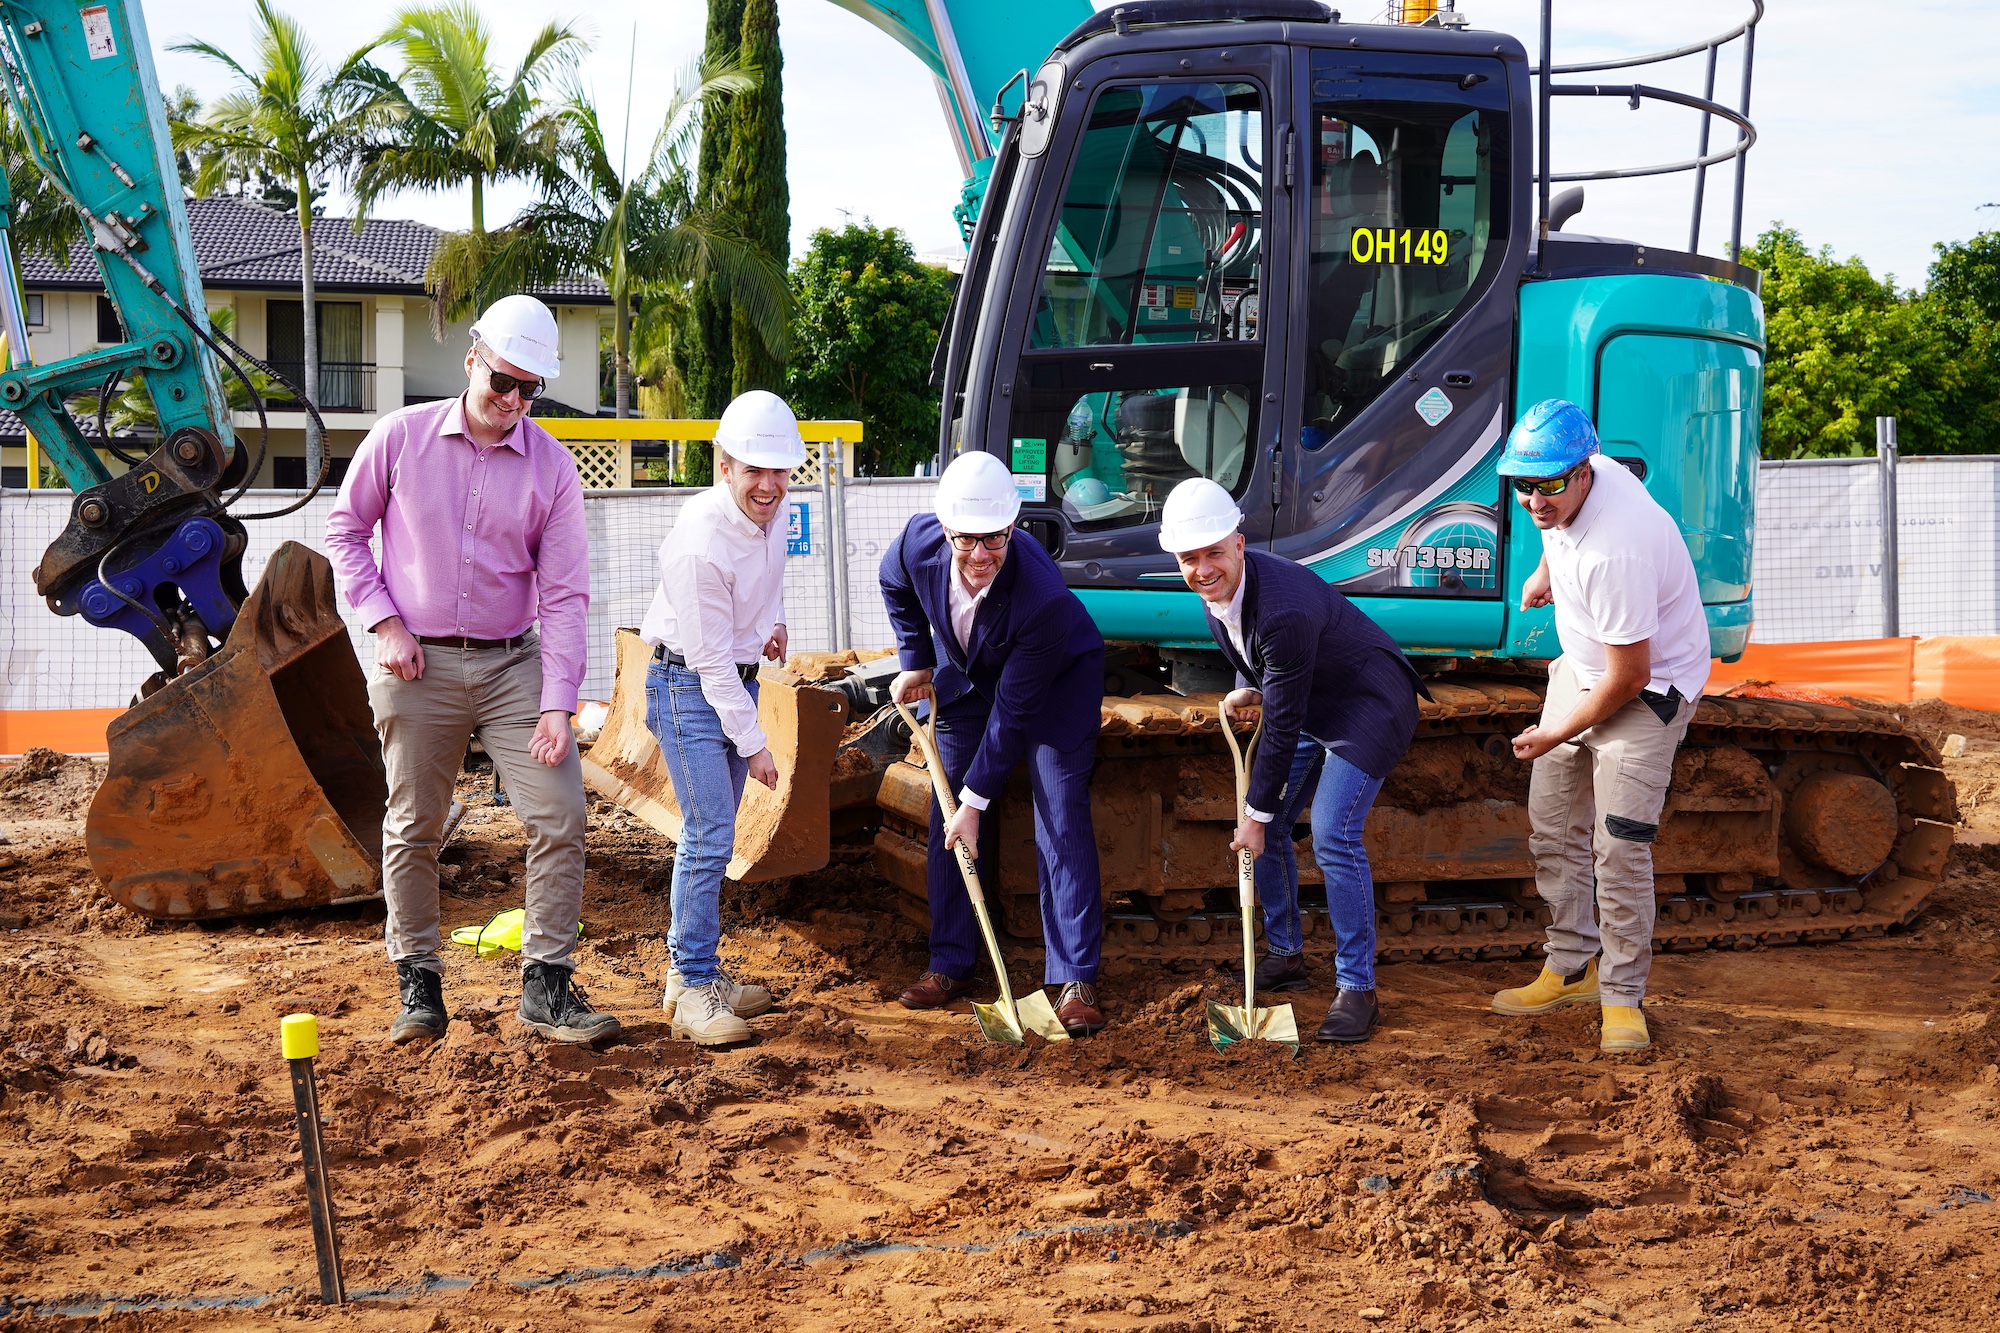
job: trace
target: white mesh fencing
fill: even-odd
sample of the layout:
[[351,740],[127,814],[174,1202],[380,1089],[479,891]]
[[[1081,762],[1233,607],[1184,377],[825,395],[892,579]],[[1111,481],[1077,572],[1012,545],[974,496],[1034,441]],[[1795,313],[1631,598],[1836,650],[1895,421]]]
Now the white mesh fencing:
[[[1878,637],[1883,631],[1878,463],[1873,458],[1765,463],[1760,471],[1754,577],[1755,641],[1773,643]],[[33,590],[32,571],[67,521],[71,496],[65,491],[0,493],[0,710],[122,708],[155,665],[136,639],[51,614]],[[1898,466],[1900,630],[1905,635],[1984,635],[2000,633],[2000,457],[1906,458]],[[682,487],[587,493],[592,588],[585,698],[610,697],[614,630],[639,625],[657,585],[657,548],[693,491]],[[878,561],[910,515],[932,508],[935,478],[847,480],[841,488],[845,525],[849,643],[862,648],[893,646],[877,586]],[[805,551],[789,560],[786,591],[787,621],[795,651],[823,650],[834,644],[826,501],[818,486],[794,486],[790,500],[801,509]],[[333,498],[325,495],[287,518],[250,524],[244,578],[253,587],[272,551],[288,539],[322,550],[325,519]],[[359,660],[373,663],[371,638],[346,612]],[[261,492],[251,498],[258,509],[289,504],[291,492]]]
[[[66,491],[0,493],[0,657],[0,710],[123,708],[156,665],[137,640],[126,633],[97,629],[77,617],[53,616],[33,590],[33,569],[67,523],[72,496]],[[582,691],[585,698],[607,699],[612,688],[614,631],[639,625],[658,585],[657,550],[694,489],[649,488],[586,493],[586,517],[591,554],[588,668]],[[935,479],[849,480],[844,488],[852,643],[864,647],[891,647],[890,627],[876,587],[880,556],[911,514],[930,510]],[[801,509],[804,552],[789,558],[786,583],[787,622],[794,651],[832,648],[826,500],[818,487],[794,487],[789,500]],[[292,516],[247,524],[250,543],[243,562],[246,585],[254,586],[273,550],[289,539],[323,551],[325,522],[334,497],[324,494]],[[342,611],[361,662],[372,664],[374,643],[343,600]],[[291,502],[296,492],[257,492],[246,500],[245,509],[275,509]]]

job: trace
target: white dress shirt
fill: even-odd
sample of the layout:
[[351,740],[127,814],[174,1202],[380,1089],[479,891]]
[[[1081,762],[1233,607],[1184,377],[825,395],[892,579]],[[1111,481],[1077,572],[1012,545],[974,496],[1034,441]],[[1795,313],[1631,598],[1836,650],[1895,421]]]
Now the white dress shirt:
[[751,757],[768,746],[757,720],[757,707],[734,667],[758,662],[775,627],[783,622],[783,582],[787,542],[786,524],[778,518],[761,527],[744,513],[721,482],[688,502],[660,548],[661,583],[641,625],[645,642],[681,656],[700,676],[703,696],[716,711],[724,731],[742,757]]
[[[1208,605],[1211,611],[1221,623],[1241,658],[1247,663],[1249,658],[1242,627],[1243,604],[1247,582],[1247,559],[1244,570],[1228,603],[1224,606]],[[1275,815],[1246,806],[1246,812],[1253,821],[1267,824],[1273,821]]]
[[[962,650],[969,652],[970,632],[978,611],[997,580],[997,568],[994,578],[976,592],[963,583],[959,562],[953,558],[947,580],[948,608],[951,631]],[[989,808],[991,799],[972,791],[969,787],[961,787],[958,803],[983,811]]]

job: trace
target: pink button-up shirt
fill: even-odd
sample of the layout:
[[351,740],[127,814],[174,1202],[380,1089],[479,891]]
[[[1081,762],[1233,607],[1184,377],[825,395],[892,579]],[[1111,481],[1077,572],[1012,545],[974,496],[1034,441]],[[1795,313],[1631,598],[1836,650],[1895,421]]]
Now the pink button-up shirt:
[[[540,709],[575,712],[585,667],[589,570],[582,490],[575,461],[566,448],[531,420],[523,419],[495,447],[478,447],[467,434],[462,397],[403,408],[381,418],[358,447],[328,521],[327,543],[339,586],[370,628],[396,615],[414,636],[502,639],[517,636],[540,620],[540,655],[544,670]],[[369,542],[379,523],[383,556],[379,568]]]

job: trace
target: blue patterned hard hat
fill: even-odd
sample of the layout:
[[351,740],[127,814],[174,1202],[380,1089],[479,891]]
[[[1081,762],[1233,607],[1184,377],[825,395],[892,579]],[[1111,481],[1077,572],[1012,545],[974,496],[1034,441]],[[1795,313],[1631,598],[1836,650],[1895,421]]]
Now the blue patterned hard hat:
[[1600,442],[1591,420],[1577,405],[1562,399],[1548,399],[1531,406],[1511,431],[1497,472],[1503,476],[1545,479],[1561,476],[1600,451]]

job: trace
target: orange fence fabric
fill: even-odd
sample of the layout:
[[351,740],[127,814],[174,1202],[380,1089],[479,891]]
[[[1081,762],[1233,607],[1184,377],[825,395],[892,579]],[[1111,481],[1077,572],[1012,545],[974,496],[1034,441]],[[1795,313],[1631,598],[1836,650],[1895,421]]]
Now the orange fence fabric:
[[1737,663],[1714,662],[1708,693],[1722,693],[1745,682],[1764,682],[1897,702],[1936,697],[1963,707],[2000,712],[2000,636],[1886,639],[1769,645],[1753,643]]
[[0,710],[0,755],[15,756],[37,747],[44,747],[71,754],[100,755],[106,752],[106,728],[124,709],[74,709],[69,710]]

